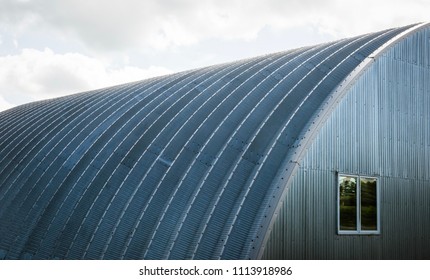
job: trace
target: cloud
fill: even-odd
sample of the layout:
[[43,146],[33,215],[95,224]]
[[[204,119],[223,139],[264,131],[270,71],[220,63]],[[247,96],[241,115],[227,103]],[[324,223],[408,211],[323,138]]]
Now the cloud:
[[14,106],[15,105],[11,104],[2,98],[1,94],[0,97],[0,112],[8,109],[14,107]]
[[3,100],[0,99],[4,107],[12,105],[16,105],[33,100],[40,100],[88,90],[144,79],[150,77],[169,73],[170,71],[164,68],[154,66],[144,69],[128,65],[116,66],[109,62],[100,60],[76,53],[57,54],[47,48],[42,51],[31,49],[24,49],[20,54],[0,57],[0,92]]
[[[300,37],[306,36],[314,38],[336,39],[427,20],[430,2],[421,0],[364,0],[360,1],[320,0],[159,0],[61,0],[0,0],[0,106],[6,107],[30,101],[98,88],[167,73],[167,68],[187,69],[239,58],[252,53],[250,45],[261,47],[258,54],[284,49],[278,45],[297,46],[302,44],[287,44],[286,40],[315,43]],[[133,65],[126,61],[112,61],[130,55]],[[164,64],[166,68],[151,66]]]
[[264,27],[290,28],[305,24],[318,27],[319,31],[345,36],[351,33],[356,34],[375,30],[375,26],[389,27],[407,24],[426,19],[429,6],[425,1],[411,0],[406,3],[399,0],[381,1],[367,0],[351,3],[347,1],[331,0],[322,1],[318,0],[268,0],[264,1],[254,0],[144,0],[111,0],[107,2],[103,0],[62,0],[30,0],[26,1],[2,0],[2,9],[0,13],[0,20],[15,24],[21,31],[38,28],[49,28],[57,30],[59,35],[67,38],[74,37],[95,49],[116,50],[126,49],[132,46],[141,48],[165,49],[170,47],[192,45],[206,39],[215,38],[253,40]]

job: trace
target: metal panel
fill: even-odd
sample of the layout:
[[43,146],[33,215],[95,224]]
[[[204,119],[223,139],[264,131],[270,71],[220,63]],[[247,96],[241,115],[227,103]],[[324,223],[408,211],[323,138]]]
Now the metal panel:
[[[267,227],[261,225],[271,218],[282,191],[279,183],[290,179],[284,165],[294,160],[322,107],[331,102],[332,94],[373,52],[411,27],[407,26],[315,46],[185,72],[158,78],[23,106],[0,113],[0,258],[67,259],[158,259],[162,258],[231,259],[255,257],[261,246]],[[392,55],[400,58],[396,65],[388,55],[380,59],[342,101],[329,124],[344,127],[344,133],[360,136],[356,139],[337,133],[333,142],[330,126],[321,128],[321,134],[309,151],[293,181],[298,186],[306,184],[304,191],[299,187],[291,187],[285,199],[287,211],[278,214],[283,223],[275,223],[273,232],[286,238],[269,239],[267,256],[284,257],[284,249],[294,258],[310,258],[315,253],[318,258],[336,258],[335,244],[360,251],[360,258],[372,258],[381,256],[365,249],[378,243],[378,239],[352,244],[345,238],[333,238],[336,221],[324,202],[332,200],[336,189],[325,190],[333,181],[333,168],[347,172],[394,172],[412,185],[410,176],[427,178],[429,165],[424,156],[429,154],[429,130],[422,130],[413,124],[427,117],[428,107],[418,104],[428,102],[429,83],[425,81],[420,65],[429,65],[426,47],[418,50],[419,55],[409,54],[412,43]],[[385,151],[378,140],[368,144],[369,139],[382,133],[392,138],[389,148],[399,150],[398,157],[404,157],[413,152],[420,162],[410,161],[390,169],[382,164],[398,158],[379,157]],[[379,119],[386,113],[379,104],[387,104],[384,108],[406,112],[395,120],[410,128],[410,132],[398,134],[394,127],[366,126],[368,122]],[[397,89],[395,98],[389,102],[379,96],[361,93],[380,88]],[[392,66],[394,80],[385,85],[379,78],[380,69]],[[421,95],[406,99],[400,92],[411,87],[420,89]],[[414,72],[414,78],[406,79],[403,86],[394,85],[398,78],[409,76],[403,71]],[[328,149],[319,149],[320,145],[327,147],[335,142],[341,146],[334,154]],[[418,231],[426,241],[426,226],[423,222]],[[358,160],[354,162],[344,162],[347,155]],[[410,144],[410,134],[419,140]],[[294,223],[296,231],[290,231],[290,223]],[[363,122],[353,123],[360,115]],[[420,35],[411,35],[418,40],[423,41]]]
[[[405,38],[387,50],[366,70],[346,93],[319,131],[300,162],[291,182],[287,187],[287,192],[267,242],[263,258],[283,259],[429,259],[429,224],[430,179],[428,160],[430,109],[430,91],[428,85],[430,70],[426,60],[430,52],[429,39],[429,28],[420,30]],[[381,191],[381,234],[373,236],[352,235],[346,236],[336,234],[337,214],[336,181],[338,173],[369,175],[377,176]]]

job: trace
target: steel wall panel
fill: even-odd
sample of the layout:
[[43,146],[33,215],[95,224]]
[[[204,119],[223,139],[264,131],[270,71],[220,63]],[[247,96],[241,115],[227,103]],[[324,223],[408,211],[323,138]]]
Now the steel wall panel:
[[[271,217],[283,190],[279,184],[289,179],[286,164],[299,164],[295,159],[319,115],[320,110],[332,101],[332,92],[376,50],[400,34],[416,27],[407,26],[328,43],[190,71],[19,107],[0,113],[0,258],[15,259],[158,259],[162,258],[231,259],[256,257],[255,252],[266,245],[261,241],[269,228],[264,225]],[[267,242],[266,257],[322,258],[353,257],[345,248],[357,250],[357,258],[380,258],[385,252],[366,249],[378,246],[380,237],[350,243],[348,238],[333,236],[336,220],[332,208],[327,208],[327,203],[333,199],[334,170],[391,176],[390,172],[405,180],[405,185],[424,192],[429,166],[425,159],[429,152],[428,128],[424,131],[414,123],[427,118],[429,109],[420,103],[428,101],[429,84],[421,70],[422,65],[429,65],[427,50],[428,41],[414,33],[400,48],[381,57],[352,88],[327,124],[343,127],[342,133],[331,134],[330,126],[321,127],[320,134],[301,163],[288,191],[283,200],[286,211],[277,214],[281,222],[272,225],[276,238]],[[402,111],[385,126],[369,126],[365,124],[388,117],[391,112]],[[401,91],[418,88],[421,95],[406,97]],[[424,220],[416,231],[426,240]],[[321,145],[326,148],[334,143],[340,145],[338,150],[316,149]],[[404,257],[416,254],[427,255],[417,247]],[[380,82],[380,70],[393,79]],[[412,153],[418,160],[398,161]],[[409,130],[399,130],[393,123],[399,123]],[[385,155],[387,149],[396,150],[395,155]],[[414,180],[416,176],[422,179],[420,188]],[[361,94],[379,90],[381,95]],[[419,44],[417,54],[409,54]],[[388,101],[380,96],[394,95]],[[345,156],[359,160],[347,162]],[[380,138],[368,143],[376,134]]]
[[[282,259],[430,259],[428,248],[430,244],[428,232],[429,228],[430,175],[428,171],[428,159],[430,111],[430,93],[428,86],[430,71],[427,61],[430,50],[428,43],[430,37],[428,27],[408,36],[386,51],[366,70],[346,93],[319,131],[304,155],[294,176],[287,188],[286,195],[272,229],[262,258]],[[377,176],[380,187],[381,231],[380,235],[337,235],[337,177],[339,173]]]

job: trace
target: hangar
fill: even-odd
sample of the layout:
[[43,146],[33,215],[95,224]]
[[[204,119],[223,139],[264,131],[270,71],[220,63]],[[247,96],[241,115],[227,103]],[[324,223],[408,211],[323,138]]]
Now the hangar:
[[430,30],[428,24],[415,24],[341,40],[233,62],[117,86],[19,106],[0,113],[0,259],[430,259]]

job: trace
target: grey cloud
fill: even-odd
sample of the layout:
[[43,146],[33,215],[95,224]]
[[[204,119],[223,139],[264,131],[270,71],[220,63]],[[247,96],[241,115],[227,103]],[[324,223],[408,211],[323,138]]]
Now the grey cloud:
[[162,1],[152,0],[141,1],[137,0],[112,0],[108,1],[96,0],[66,0],[62,1],[50,0],[32,0],[25,2],[2,0],[2,10],[0,16],[4,21],[23,23],[28,18],[33,17],[32,25],[27,28],[52,28],[71,37],[76,37],[87,45],[99,49],[116,50],[125,49],[131,46],[158,48],[180,45],[192,44],[208,38],[252,38],[264,27],[273,23],[282,21],[293,24],[295,20],[301,19],[308,14],[310,10],[320,6],[323,1],[307,0],[282,1],[278,0],[257,1],[223,0],[203,0],[199,1],[183,0],[166,0]]
[[430,4],[421,0],[410,0],[407,4],[399,0],[384,0],[380,1],[364,0],[352,4],[348,1],[292,0],[202,0],[198,1],[190,0],[64,0],[60,1],[54,0],[1,0],[0,24],[8,24],[13,28],[21,29],[17,33],[29,33],[33,30],[56,30],[57,35],[71,41],[80,41],[92,50],[121,51],[132,49],[151,50],[160,50],[172,47],[192,45],[207,40],[217,39],[254,40],[265,27],[271,27],[283,30],[305,24],[316,28],[320,32],[342,37],[388,27],[416,22],[427,18],[426,12],[430,8]]
[[94,58],[75,53],[57,54],[48,48],[43,51],[31,49],[25,49],[19,54],[0,57],[0,96],[6,101],[12,104],[16,105],[31,101],[60,96],[67,94],[109,86],[142,79],[153,76],[165,74],[169,72],[166,68],[156,67],[141,68],[125,65],[117,67],[109,62],[103,62]]
[[48,93],[69,92],[77,91],[85,89],[90,88],[90,84],[85,80],[78,76],[77,73],[74,73],[67,69],[62,65],[52,65],[44,69],[44,71],[39,72],[35,78],[37,83],[45,86],[40,90]]
[[[115,84],[164,72],[166,68],[183,70],[287,48],[291,46],[288,39],[303,44],[313,44],[314,40],[334,39],[425,20],[430,6],[429,1],[411,0],[406,3],[401,0],[363,0],[352,4],[347,1],[330,0],[326,1],[313,0],[107,0],[0,0],[0,89],[3,100],[15,104],[24,100],[45,98],[86,89]],[[136,67],[129,67],[128,62],[122,62],[115,68],[112,57],[129,56]],[[22,48],[32,49],[33,52],[21,53]],[[53,52],[40,51],[48,46]],[[312,40],[306,40],[303,36],[313,36]],[[38,69],[30,68],[37,61]],[[164,66],[150,69],[151,65]]]

